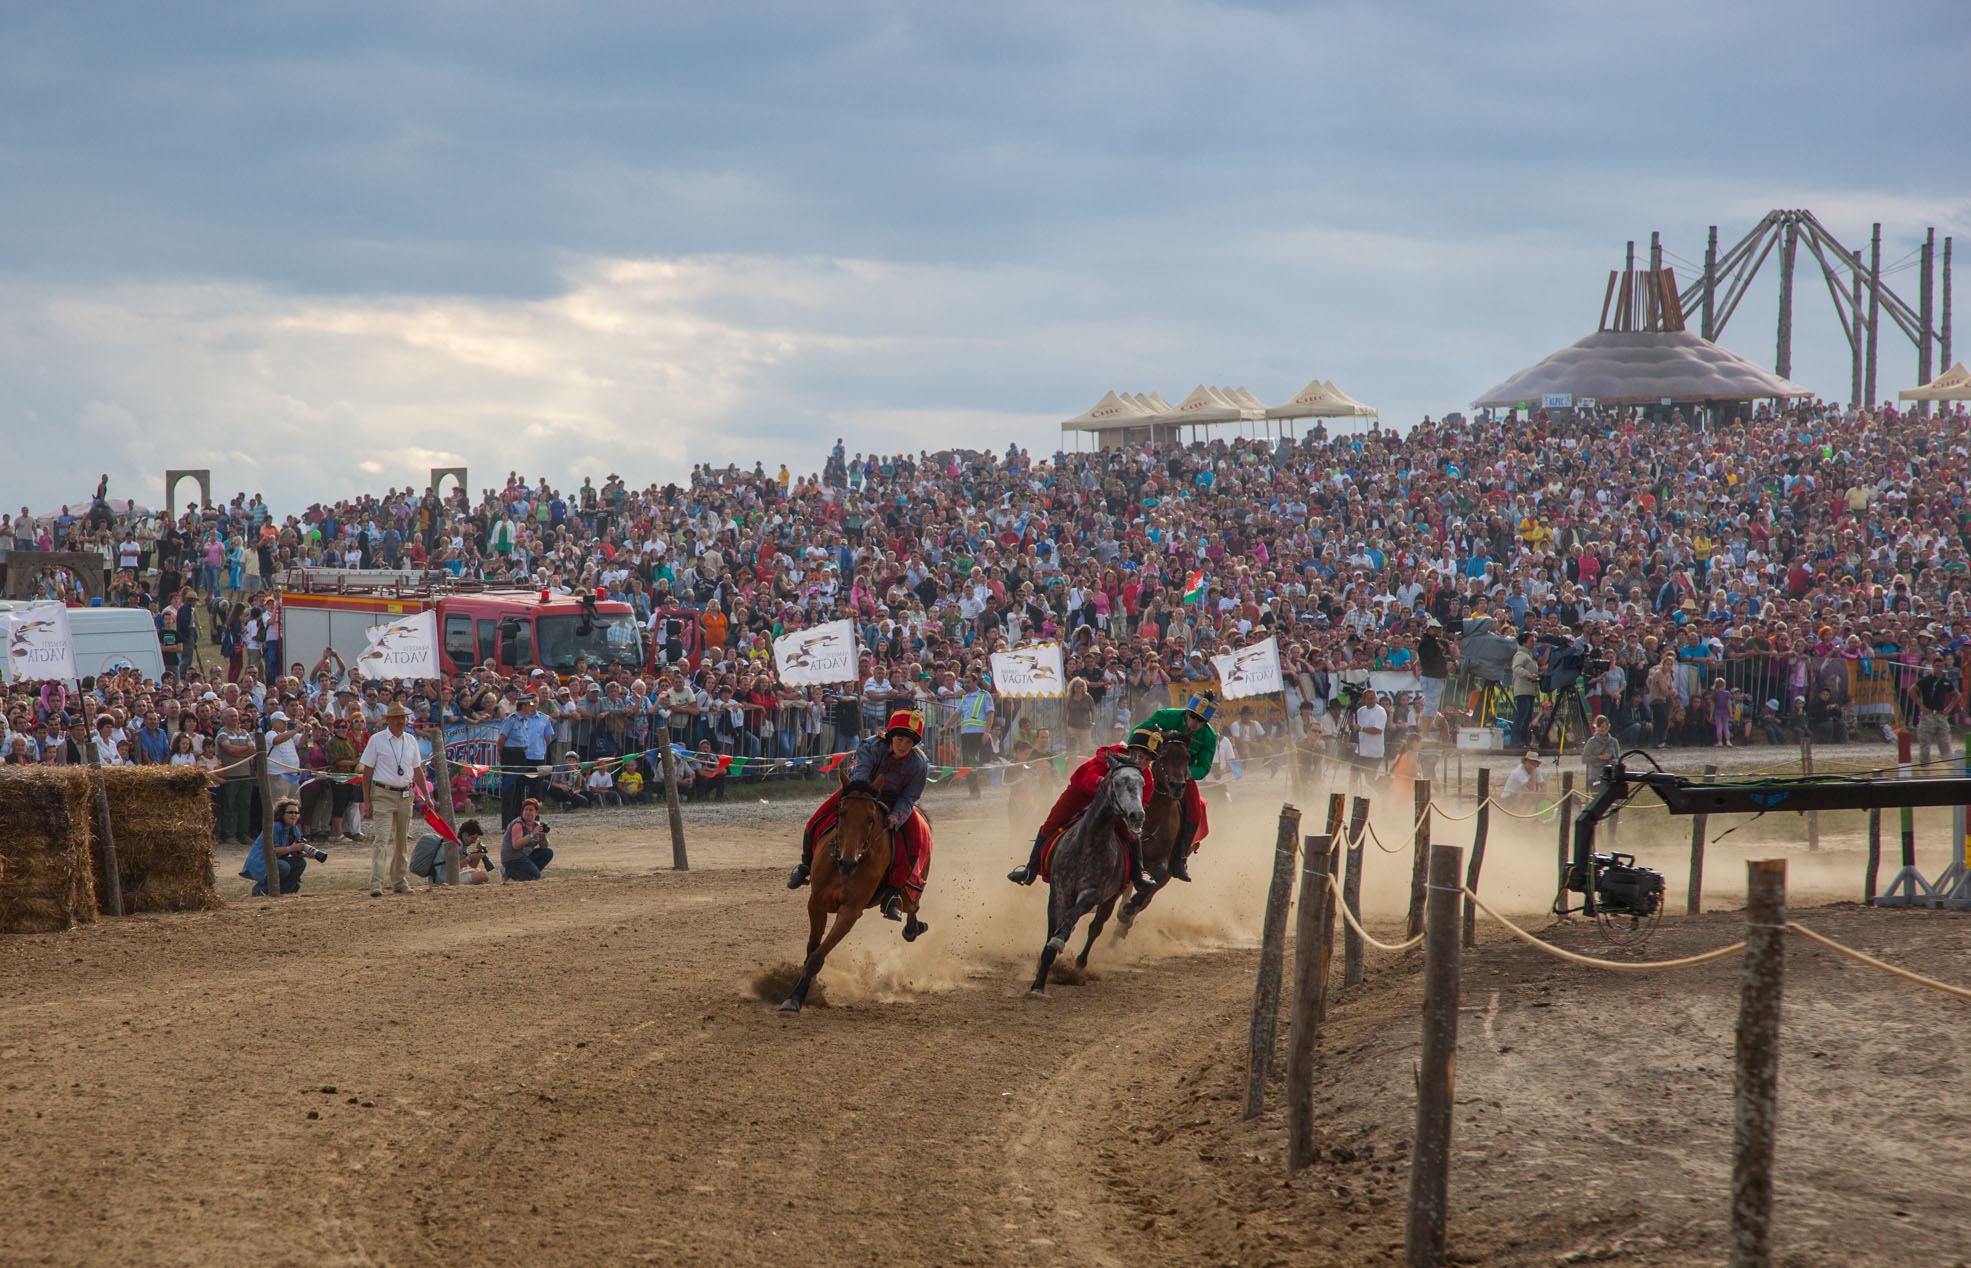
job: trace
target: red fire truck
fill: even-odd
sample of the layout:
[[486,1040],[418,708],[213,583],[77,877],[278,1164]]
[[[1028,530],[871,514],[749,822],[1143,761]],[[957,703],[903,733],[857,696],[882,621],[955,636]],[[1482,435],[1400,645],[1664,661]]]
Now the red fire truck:
[[448,674],[491,661],[507,672],[542,668],[561,677],[573,672],[580,657],[592,671],[621,664],[639,672],[647,664],[640,630],[629,603],[605,598],[598,601],[531,590],[496,589],[450,577],[449,573],[294,569],[283,576],[281,589],[283,654],[287,662],[311,666],[330,648],[351,665],[368,645],[367,630],[420,611],[436,609],[443,666]]

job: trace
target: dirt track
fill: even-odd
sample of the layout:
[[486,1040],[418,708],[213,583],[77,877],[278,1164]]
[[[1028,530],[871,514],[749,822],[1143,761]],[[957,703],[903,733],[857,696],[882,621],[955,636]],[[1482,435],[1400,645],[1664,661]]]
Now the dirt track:
[[[577,822],[562,834],[575,872],[538,884],[371,899],[351,891],[0,941],[0,1115],[10,1147],[0,1165],[1,1263],[541,1263],[810,1263],[819,1256],[866,1263],[1388,1263],[1401,1235],[1416,992],[1412,962],[1373,960],[1370,984],[1341,998],[1322,1059],[1324,1161],[1285,1186],[1278,1109],[1251,1125],[1237,1121],[1263,821],[1277,797],[1241,824],[1230,814],[1195,887],[1165,896],[1130,943],[1097,948],[1098,979],[1037,1004],[1021,997],[1042,900],[996,879],[1012,849],[996,811],[943,802],[929,944],[905,953],[892,924],[869,921],[824,981],[836,1003],[787,1019],[748,992],[754,973],[799,951],[800,899],[781,888],[790,812],[764,807],[694,819],[695,872],[647,871],[664,838]],[[1467,958],[1452,1248],[1471,1263],[1714,1263],[1722,1259],[1735,966],[1637,979],[1577,969],[1502,943]],[[1957,1101],[1971,1047],[1971,1010],[1796,944],[1790,949],[1780,1159],[1782,1263],[1949,1264],[1967,1255],[1961,1177],[1971,1172],[1971,1115]],[[1829,908],[1802,917],[1843,940],[1953,981],[1971,978],[1971,917]],[[1736,914],[1668,921],[1650,952],[1665,956],[1733,940]],[[1591,932],[1564,929],[1558,939],[1594,950]],[[358,864],[342,849],[324,881]]]

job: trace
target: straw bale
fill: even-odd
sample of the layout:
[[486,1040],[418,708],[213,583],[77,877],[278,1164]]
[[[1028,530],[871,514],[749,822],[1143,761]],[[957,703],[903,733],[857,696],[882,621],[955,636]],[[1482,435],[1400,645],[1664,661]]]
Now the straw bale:
[[91,786],[84,768],[37,768],[0,770],[0,889],[0,933],[61,931],[97,919],[90,821]]
[[[206,910],[221,905],[214,888],[214,818],[205,771],[189,767],[149,766],[108,768],[102,771],[109,806],[125,913]],[[107,897],[99,877],[98,892],[99,909],[107,908]],[[100,824],[92,817],[92,827],[100,838]]]

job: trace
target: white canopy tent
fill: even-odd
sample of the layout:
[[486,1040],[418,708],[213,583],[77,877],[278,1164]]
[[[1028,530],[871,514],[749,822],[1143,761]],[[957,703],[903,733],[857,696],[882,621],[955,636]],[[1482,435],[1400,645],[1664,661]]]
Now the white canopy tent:
[[1150,443],[1159,438],[1158,430],[1170,431],[1163,416],[1168,412],[1169,406],[1157,394],[1133,395],[1112,390],[1082,414],[1061,423],[1063,433],[1094,433],[1101,449],[1140,443]]
[[1954,401],[1971,400],[1971,373],[1962,362],[1958,362],[1929,383],[1915,388],[1903,390],[1898,393],[1898,399],[1913,401]]
[[1249,405],[1242,403],[1236,395],[1244,389],[1221,389],[1200,384],[1195,390],[1157,421],[1188,425],[1257,421],[1264,418],[1264,407],[1255,400]]
[[1277,406],[1268,407],[1265,412],[1268,418],[1279,420],[1310,418],[1377,417],[1377,409],[1353,398],[1330,382],[1314,379],[1291,399]]

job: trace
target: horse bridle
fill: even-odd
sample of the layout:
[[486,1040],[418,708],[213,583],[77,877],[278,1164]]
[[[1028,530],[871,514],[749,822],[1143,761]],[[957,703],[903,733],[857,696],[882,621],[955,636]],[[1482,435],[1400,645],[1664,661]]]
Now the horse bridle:
[[855,856],[853,863],[843,859],[840,848],[843,837],[840,825],[839,812],[839,803],[853,800],[869,802],[886,811],[886,807],[880,797],[871,792],[858,790],[844,790],[838,799],[837,821],[829,849],[830,857],[844,873],[851,873],[859,867],[866,852],[866,848]]

